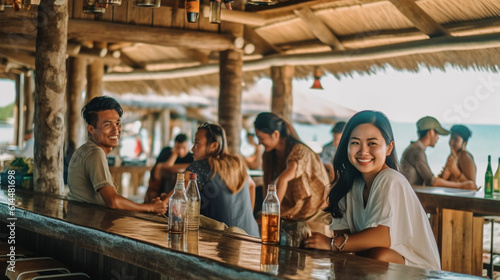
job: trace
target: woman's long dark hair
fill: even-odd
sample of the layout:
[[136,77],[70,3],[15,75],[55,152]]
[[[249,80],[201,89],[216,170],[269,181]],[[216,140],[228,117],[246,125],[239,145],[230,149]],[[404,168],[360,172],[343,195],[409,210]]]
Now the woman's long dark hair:
[[[257,117],[254,123],[255,129],[267,134],[270,135],[275,131],[280,132],[280,138],[285,138],[285,155],[289,154],[295,144],[299,143],[303,144],[292,125],[288,122],[274,113],[268,112],[262,112]],[[276,149],[268,152],[264,152],[262,156],[262,166],[264,173],[264,185],[266,186],[272,182],[279,174],[283,170],[277,170],[278,166],[276,153]]]
[[[358,126],[362,124],[371,124],[379,129],[387,145],[394,141],[394,137],[390,123],[386,115],[378,111],[370,111],[368,110],[359,112],[352,117],[347,123],[342,136],[333,161],[334,170],[336,171],[336,175],[332,185],[328,198],[328,206],[325,211],[330,212],[334,218],[342,218],[345,209],[340,209],[339,205],[339,201],[351,191],[354,182],[356,178],[362,175],[350,162],[348,156],[348,148],[352,131]],[[385,163],[392,169],[399,170],[395,148],[393,148],[391,154],[386,157]]]

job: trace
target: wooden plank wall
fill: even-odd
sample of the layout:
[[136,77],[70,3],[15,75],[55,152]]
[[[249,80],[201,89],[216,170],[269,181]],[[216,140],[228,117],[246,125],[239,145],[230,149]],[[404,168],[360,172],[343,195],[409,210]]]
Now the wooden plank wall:
[[[114,279],[141,279],[162,280],[171,279],[167,276],[162,276],[158,274],[136,266],[131,265],[121,261],[98,254],[89,250],[83,249],[68,242],[58,240],[36,233],[16,227],[16,246],[21,246],[36,253],[36,256],[51,257],[60,261],[69,267],[72,272],[83,272],[89,275],[93,279],[105,280]],[[2,236],[7,236],[7,228],[4,222],[0,223]]]
[[184,6],[185,1],[173,1],[179,5],[177,7],[163,6],[159,8],[140,8],[133,5],[134,0],[122,0],[121,6],[108,6],[104,15],[90,15],[82,12],[83,4],[83,0],[69,0],[69,19],[79,19],[132,24],[163,27],[171,27],[175,28],[215,32],[219,31],[219,24],[210,24],[208,17],[203,17],[203,5],[209,5],[208,1],[201,1],[200,10],[200,20],[196,23],[188,23],[186,17],[186,12]]

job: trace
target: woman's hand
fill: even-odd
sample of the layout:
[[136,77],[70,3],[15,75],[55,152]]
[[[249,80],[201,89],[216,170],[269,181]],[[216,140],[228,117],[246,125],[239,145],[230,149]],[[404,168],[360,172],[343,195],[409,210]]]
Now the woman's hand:
[[320,233],[314,232],[305,240],[305,248],[317,249],[324,250],[332,250],[331,246],[331,242],[332,238],[326,236]]

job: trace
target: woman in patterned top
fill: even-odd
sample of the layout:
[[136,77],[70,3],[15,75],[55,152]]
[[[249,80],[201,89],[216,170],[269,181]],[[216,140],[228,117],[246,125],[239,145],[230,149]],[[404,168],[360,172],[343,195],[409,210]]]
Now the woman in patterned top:
[[241,228],[248,234],[259,237],[259,229],[253,214],[253,204],[255,196],[255,184],[248,174],[245,164],[242,159],[237,156],[230,154],[227,149],[227,142],[225,132],[220,125],[205,123],[198,128],[195,136],[192,150],[195,161],[186,169],[186,177],[191,172],[197,174],[201,195],[201,201],[200,214],[223,223],[230,227],[235,226]]
[[324,233],[329,233],[328,226],[331,221],[331,216],[321,210],[326,207],[325,200],[326,188],[329,183],[329,179],[326,170],[323,166],[318,155],[303,143],[299,139],[293,127],[286,121],[273,113],[263,112],[258,115],[254,123],[256,134],[259,140],[259,144],[263,145],[265,150],[263,156],[264,186],[275,182],[277,189],[277,195],[281,205],[281,218],[297,221],[307,221],[309,229]]

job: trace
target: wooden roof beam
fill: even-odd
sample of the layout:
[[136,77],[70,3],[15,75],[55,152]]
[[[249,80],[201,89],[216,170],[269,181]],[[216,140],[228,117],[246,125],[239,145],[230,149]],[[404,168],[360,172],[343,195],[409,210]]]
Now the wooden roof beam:
[[432,18],[421,8],[416,4],[414,0],[389,0],[399,11],[421,31],[431,37],[447,35],[450,35],[449,31],[444,28]]
[[[496,48],[500,48],[500,33],[491,34],[459,37],[441,37],[390,45],[354,50],[322,52],[323,53],[284,55],[273,55],[258,60],[245,62],[243,66],[243,71],[255,71],[268,69],[272,66],[291,65],[321,65],[382,59],[406,56],[410,55],[436,53],[450,51],[467,51],[481,49]],[[106,74],[103,78],[104,81],[122,81],[145,80],[170,79],[192,77],[203,75],[214,74],[219,72],[219,64],[209,64],[196,67],[192,67],[156,72],[114,73]]]
[[264,55],[274,53],[282,53],[281,49],[275,45],[270,43],[259,35],[254,29],[250,27],[245,25],[244,28],[244,39],[249,42],[253,44],[256,48],[255,53],[263,54]]
[[[24,34],[6,33],[0,32],[0,48],[10,49],[15,51],[19,50],[31,52],[35,52],[36,48],[36,36],[27,36]],[[79,44],[68,42],[67,45],[67,54],[72,56],[77,55],[80,51],[81,46]]]
[[9,48],[0,48],[0,57],[2,57],[7,58],[8,62],[14,62],[14,63],[22,65],[29,68],[34,69],[35,67],[35,58],[34,54],[19,50],[15,51]]
[[327,25],[317,17],[311,9],[307,7],[294,11],[308,26],[311,32],[322,42],[330,46],[334,50],[344,50],[345,48],[335,35],[331,31]]
[[[110,42],[116,42],[125,41],[179,47],[185,47],[193,49],[206,49],[218,51],[233,49],[233,36],[229,34],[222,34],[211,32],[179,29],[163,27],[155,27],[136,25],[102,22],[86,20],[70,19],[68,26],[68,38],[75,39]],[[9,33],[14,31],[10,27],[24,24],[36,26],[33,20],[19,19],[0,17],[0,32]],[[36,28],[16,28],[16,33],[29,34],[36,34]]]

